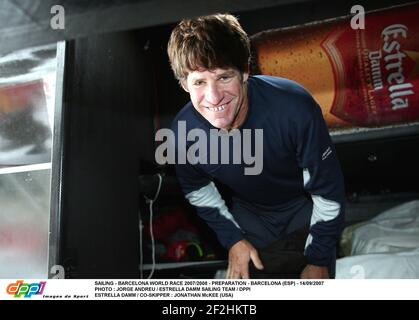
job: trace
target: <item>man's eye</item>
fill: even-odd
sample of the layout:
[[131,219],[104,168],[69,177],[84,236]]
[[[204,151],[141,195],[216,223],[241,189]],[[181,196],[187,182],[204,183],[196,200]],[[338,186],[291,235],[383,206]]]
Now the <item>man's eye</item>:
[[194,82],[195,87],[196,86],[199,86],[203,84],[203,81],[198,81]]
[[228,80],[232,78],[229,76],[223,76],[219,78],[221,79],[220,80],[224,82],[228,81]]

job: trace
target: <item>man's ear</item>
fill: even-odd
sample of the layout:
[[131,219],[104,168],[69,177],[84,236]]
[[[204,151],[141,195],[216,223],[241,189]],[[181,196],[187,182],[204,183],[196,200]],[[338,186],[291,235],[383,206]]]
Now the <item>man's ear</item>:
[[242,73],[242,82],[245,83],[247,82],[249,75],[249,64],[247,64],[244,68],[244,69]]
[[183,80],[179,80],[179,82],[181,86],[185,91],[189,93],[189,91],[187,87],[187,84],[185,79],[181,79]]

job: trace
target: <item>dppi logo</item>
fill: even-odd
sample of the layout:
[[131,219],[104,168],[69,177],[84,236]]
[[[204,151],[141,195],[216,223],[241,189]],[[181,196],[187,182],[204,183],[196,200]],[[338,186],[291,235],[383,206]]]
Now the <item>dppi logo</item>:
[[24,283],[23,280],[19,280],[14,283],[12,283],[8,285],[6,290],[8,294],[13,295],[18,298],[22,296],[22,294],[24,298],[29,298],[33,295],[35,295],[42,294],[45,288],[46,281],[42,281],[38,283],[34,283],[28,284],[29,283]]

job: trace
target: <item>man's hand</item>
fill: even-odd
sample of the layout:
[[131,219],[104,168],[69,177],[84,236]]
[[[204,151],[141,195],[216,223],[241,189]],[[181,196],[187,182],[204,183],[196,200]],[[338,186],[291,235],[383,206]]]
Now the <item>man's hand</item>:
[[249,278],[249,262],[251,259],[257,269],[262,270],[263,266],[258,254],[257,250],[246,240],[241,240],[232,246],[229,251],[229,263],[226,278],[233,279],[238,279],[242,278],[245,279]]
[[329,277],[328,268],[323,266],[319,266],[311,265],[310,264],[305,267],[300,276],[301,279],[328,279]]

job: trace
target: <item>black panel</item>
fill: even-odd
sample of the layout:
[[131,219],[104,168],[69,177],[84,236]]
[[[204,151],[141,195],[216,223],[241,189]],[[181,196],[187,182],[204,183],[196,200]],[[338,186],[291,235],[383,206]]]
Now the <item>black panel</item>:
[[[2,0],[0,6],[0,54],[7,53],[20,49],[32,46],[56,42],[62,40],[70,40],[82,37],[124,30],[154,26],[177,21],[185,17],[195,16],[217,12],[242,11],[304,1],[305,0],[242,0],[238,1],[222,0],[213,1],[203,0],[186,0],[180,1],[164,0],[50,0],[34,1]],[[65,28],[57,30],[51,28],[50,21],[55,15],[51,14],[51,8],[55,5],[61,5],[65,10]]]
[[137,33],[127,32],[81,39],[69,43],[66,62],[65,107],[65,143],[63,193],[63,227],[62,262],[65,266],[69,277],[82,278],[138,278],[139,251],[138,226],[138,179],[140,158],[152,158],[153,147],[144,136],[152,137],[152,129],[151,109],[153,105],[151,74],[148,54],[143,50],[143,43]]
[[419,136],[407,136],[403,137],[391,138],[341,144],[337,145],[337,149],[338,155],[344,174],[347,193],[356,193],[360,194],[405,192],[414,191],[419,191],[418,183],[419,177],[419,171],[417,165],[419,162],[419,151],[417,147],[419,144]]
[[319,0],[312,1],[289,3],[274,7],[244,12],[238,12],[241,24],[246,32],[250,35],[270,29],[299,25],[315,21],[322,21],[322,20],[351,15],[351,7],[354,5],[362,5],[366,12],[402,4],[410,3],[413,1],[403,0],[355,0],[357,1],[347,0],[336,1],[330,0]]

